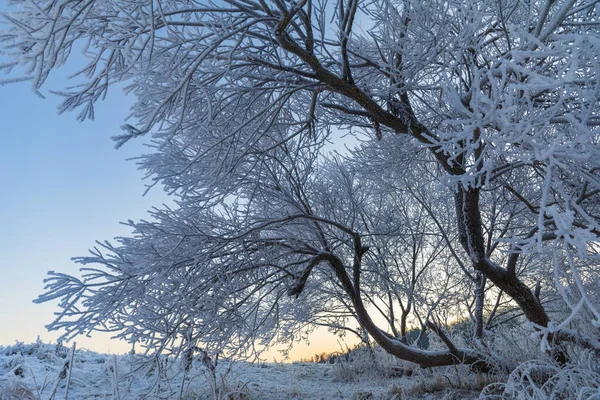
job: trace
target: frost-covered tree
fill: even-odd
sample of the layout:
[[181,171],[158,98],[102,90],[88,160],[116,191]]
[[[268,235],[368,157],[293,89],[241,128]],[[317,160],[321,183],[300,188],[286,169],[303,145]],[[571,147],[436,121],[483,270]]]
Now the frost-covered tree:
[[[342,0],[227,0],[217,1],[101,0],[13,0],[19,10],[5,16],[8,26],[0,36],[2,47],[11,60],[0,68],[22,71],[37,92],[52,71],[66,62],[73,51],[82,51],[90,62],[81,68],[76,86],[59,93],[65,98],[60,111],[78,110],[80,119],[94,117],[94,103],[105,96],[110,86],[122,83],[137,100],[133,109],[134,122],[115,138],[118,148],[133,138],[150,135],[155,150],[139,159],[154,184],[160,184],[177,199],[177,208],[155,209],[149,221],[130,222],[134,234],[113,245],[106,243],[78,262],[85,264],[83,279],[53,273],[41,301],[59,298],[62,311],[50,329],[65,329],[67,336],[96,329],[113,331],[133,342],[142,341],[155,350],[178,350],[181,340],[211,344],[228,353],[296,338],[318,321],[342,325],[351,317],[389,353],[425,366],[475,362],[482,356],[473,350],[457,348],[435,323],[430,324],[448,349],[428,352],[415,348],[371,318],[373,296],[385,293],[423,296],[423,305],[446,292],[466,298],[481,340],[489,290],[514,303],[538,333],[545,349],[567,340],[600,351],[597,329],[600,324],[598,285],[600,221],[600,27],[600,6],[596,0],[480,0],[476,1]],[[402,283],[406,276],[386,273],[389,262],[407,260],[407,224],[413,224],[411,244],[427,243],[418,269],[432,275],[422,286]],[[326,156],[330,143],[341,132],[364,141],[336,163]],[[548,309],[541,300],[546,293],[561,297],[563,306]],[[394,184],[410,178],[406,193],[394,193]],[[576,332],[567,328],[574,321],[583,327]],[[463,278],[452,288],[455,271]],[[556,360],[565,362],[563,352],[555,352]],[[427,266],[427,251],[436,261]]]

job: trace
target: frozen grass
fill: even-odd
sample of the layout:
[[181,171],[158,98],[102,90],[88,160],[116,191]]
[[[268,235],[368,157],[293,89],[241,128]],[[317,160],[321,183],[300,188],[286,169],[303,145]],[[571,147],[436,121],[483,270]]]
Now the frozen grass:
[[541,361],[529,361],[518,366],[509,376],[506,383],[495,383],[488,386],[481,392],[480,399],[485,400],[515,399],[524,400],[564,400],[568,399],[579,400],[600,400],[600,374],[584,367],[569,366],[562,368],[555,365]]
[[[39,400],[61,400],[67,397],[72,400],[98,399],[127,400],[131,399],[220,400],[348,399],[353,400],[381,400],[413,398],[438,398],[458,388],[441,384],[436,388],[418,389],[425,388],[424,382],[429,382],[431,372],[422,371],[413,376],[393,376],[395,370],[391,368],[395,361],[384,353],[355,352],[350,361],[335,364],[299,363],[255,363],[217,361],[203,358],[202,354],[195,356],[190,363],[165,357],[149,358],[130,354],[121,356],[105,355],[79,349],[75,351],[71,363],[71,349],[60,346],[38,343],[29,345],[18,343],[12,346],[0,347],[0,400],[32,399]],[[468,398],[476,398],[477,392],[470,391]]]
[[188,371],[181,369],[181,362],[164,357],[156,358],[146,358],[130,354],[121,356],[105,355],[79,349],[73,353],[63,347],[39,343],[28,345],[18,343],[13,346],[0,348],[0,400],[27,399],[49,400],[68,399],[76,400],[85,399],[173,399],[190,400],[194,399],[235,400],[244,400],[243,387],[230,380],[225,373],[217,372],[212,376],[199,363]]
[[472,373],[467,366],[421,369],[407,363],[402,363],[380,351],[353,351],[349,360],[332,363],[255,363],[218,361],[199,354],[186,361],[163,357],[150,358],[131,354],[119,356],[105,355],[79,349],[75,351],[61,346],[38,343],[28,345],[19,342],[12,346],[0,347],[0,400],[84,400],[88,399],[135,400],[262,400],[313,399],[317,400],[346,399],[352,400],[469,399],[495,400],[504,399],[543,400],[551,399],[600,400],[600,375],[595,371],[598,361],[587,354],[579,354],[576,365],[561,369],[546,361],[524,362],[506,376]]

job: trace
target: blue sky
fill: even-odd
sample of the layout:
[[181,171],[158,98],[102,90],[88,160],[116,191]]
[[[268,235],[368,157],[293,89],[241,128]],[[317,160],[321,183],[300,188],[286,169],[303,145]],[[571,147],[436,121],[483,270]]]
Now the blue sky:
[[[157,188],[144,197],[143,173],[136,168],[135,162],[125,160],[144,152],[142,142],[131,142],[116,152],[109,137],[121,133],[120,126],[128,113],[132,101],[114,88],[106,101],[98,104],[96,121],[77,122],[74,114],[57,115],[57,109],[60,99],[52,94],[43,99],[34,94],[28,82],[0,86],[0,265],[0,345],[12,344],[16,340],[27,342],[35,341],[38,335],[45,341],[55,341],[58,336],[56,332],[48,333],[44,326],[52,321],[54,312],[58,310],[55,303],[39,305],[31,303],[43,290],[43,281],[49,269],[77,275],[78,266],[69,260],[72,256],[85,255],[95,241],[109,239],[129,233],[118,221],[145,217],[146,210],[167,200],[166,195]],[[108,335],[96,334],[93,339],[77,338],[79,345],[100,351],[124,352],[130,347],[126,344],[108,340]],[[66,87],[65,75],[74,71],[78,60],[52,75],[42,93]],[[0,1],[0,12],[6,7]],[[0,80],[8,77],[0,74]]]
[[[99,103],[95,121],[77,122],[74,114],[56,115],[60,99],[52,95],[44,100],[34,94],[28,83],[0,86],[0,177],[2,184],[0,200],[0,273],[0,344],[8,344],[18,340],[29,342],[35,340],[38,334],[44,339],[53,340],[56,335],[47,334],[43,326],[51,321],[54,305],[35,305],[30,302],[43,290],[42,280],[48,270],[75,273],[78,267],[70,261],[71,256],[84,255],[96,240],[110,239],[129,232],[119,221],[144,217],[147,209],[166,200],[166,196],[157,187],[144,197],[143,171],[138,171],[134,161],[124,160],[145,151],[141,142],[129,143],[117,151],[109,137],[121,133],[120,126],[127,115],[131,101],[115,89],[104,103]],[[49,81],[48,88],[59,88],[62,81],[58,79]],[[112,343],[98,350],[108,350]]]
[[[38,305],[31,303],[43,290],[43,280],[50,269],[76,275],[79,266],[70,261],[70,257],[84,255],[98,241],[130,233],[119,221],[145,217],[148,209],[169,200],[158,186],[144,196],[143,172],[138,170],[135,162],[125,160],[147,151],[142,141],[132,141],[116,151],[110,137],[122,133],[120,127],[127,116],[133,99],[125,97],[119,89],[112,88],[106,101],[97,104],[95,121],[78,122],[74,113],[58,115],[57,110],[60,98],[47,92],[53,89],[61,89],[67,86],[66,76],[75,71],[80,57],[51,76],[42,92],[47,95],[45,100],[34,94],[28,82],[0,86],[0,265],[0,345],[12,344],[16,340],[32,343],[39,336],[46,341],[55,340],[59,334],[47,332],[44,326],[52,321],[57,303]],[[108,335],[96,334],[93,340],[78,338],[78,343],[94,350],[120,352],[128,350],[129,345],[108,340]],[[0,80],[8,78],[5,74],[0,74]],[[6,8],[0,2],[0,12]]]

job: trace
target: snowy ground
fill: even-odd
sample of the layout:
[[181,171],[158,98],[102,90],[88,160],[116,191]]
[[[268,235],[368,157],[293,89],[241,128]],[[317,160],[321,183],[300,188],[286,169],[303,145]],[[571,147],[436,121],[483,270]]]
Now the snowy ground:
[[[47,400],[68,398],[73,400],[96,399],[183,399],[187,400],[206,399],[272,400],[291,399],[341,399],[362,400],[426,398],[455,399],[476,398],[478,392],[447,387],[433,393],[423,393],[423,385],[431,385],[432,377],[421,375],[409,377],[384,377],[366,373],[356,374],[352,364],[340,365],[305,363],[284,364],[280,363],[266,363],[254,364],[235,362],[231,366],[224,362],[220,363],[214,376],[209,373],[207,368],[198,360],[194,360],[191,369],[184,374],[182,363],[171,359],[156,364],[147,364],[138,370],[140,356],[130,355],[116,356],[100,354],[84,350],[76,350],[70,369],[70,349],[40,343],[29,345],[19,343],[13,346],[0,347],[0,400],[26,399]],[[454,379],[446,376],[446,381]]]

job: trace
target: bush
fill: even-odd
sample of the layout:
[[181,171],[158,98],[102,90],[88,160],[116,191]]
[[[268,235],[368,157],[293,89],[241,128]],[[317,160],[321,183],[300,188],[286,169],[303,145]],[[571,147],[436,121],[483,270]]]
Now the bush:
[[521,363],[508,377],[506,383],[496,383],[489,385],[481,391],[480,400],[508,399],[531,400],[559,400],[600,399],[600,374],[583,366],[573,365],[562,368],[550,363],[538,360]]

